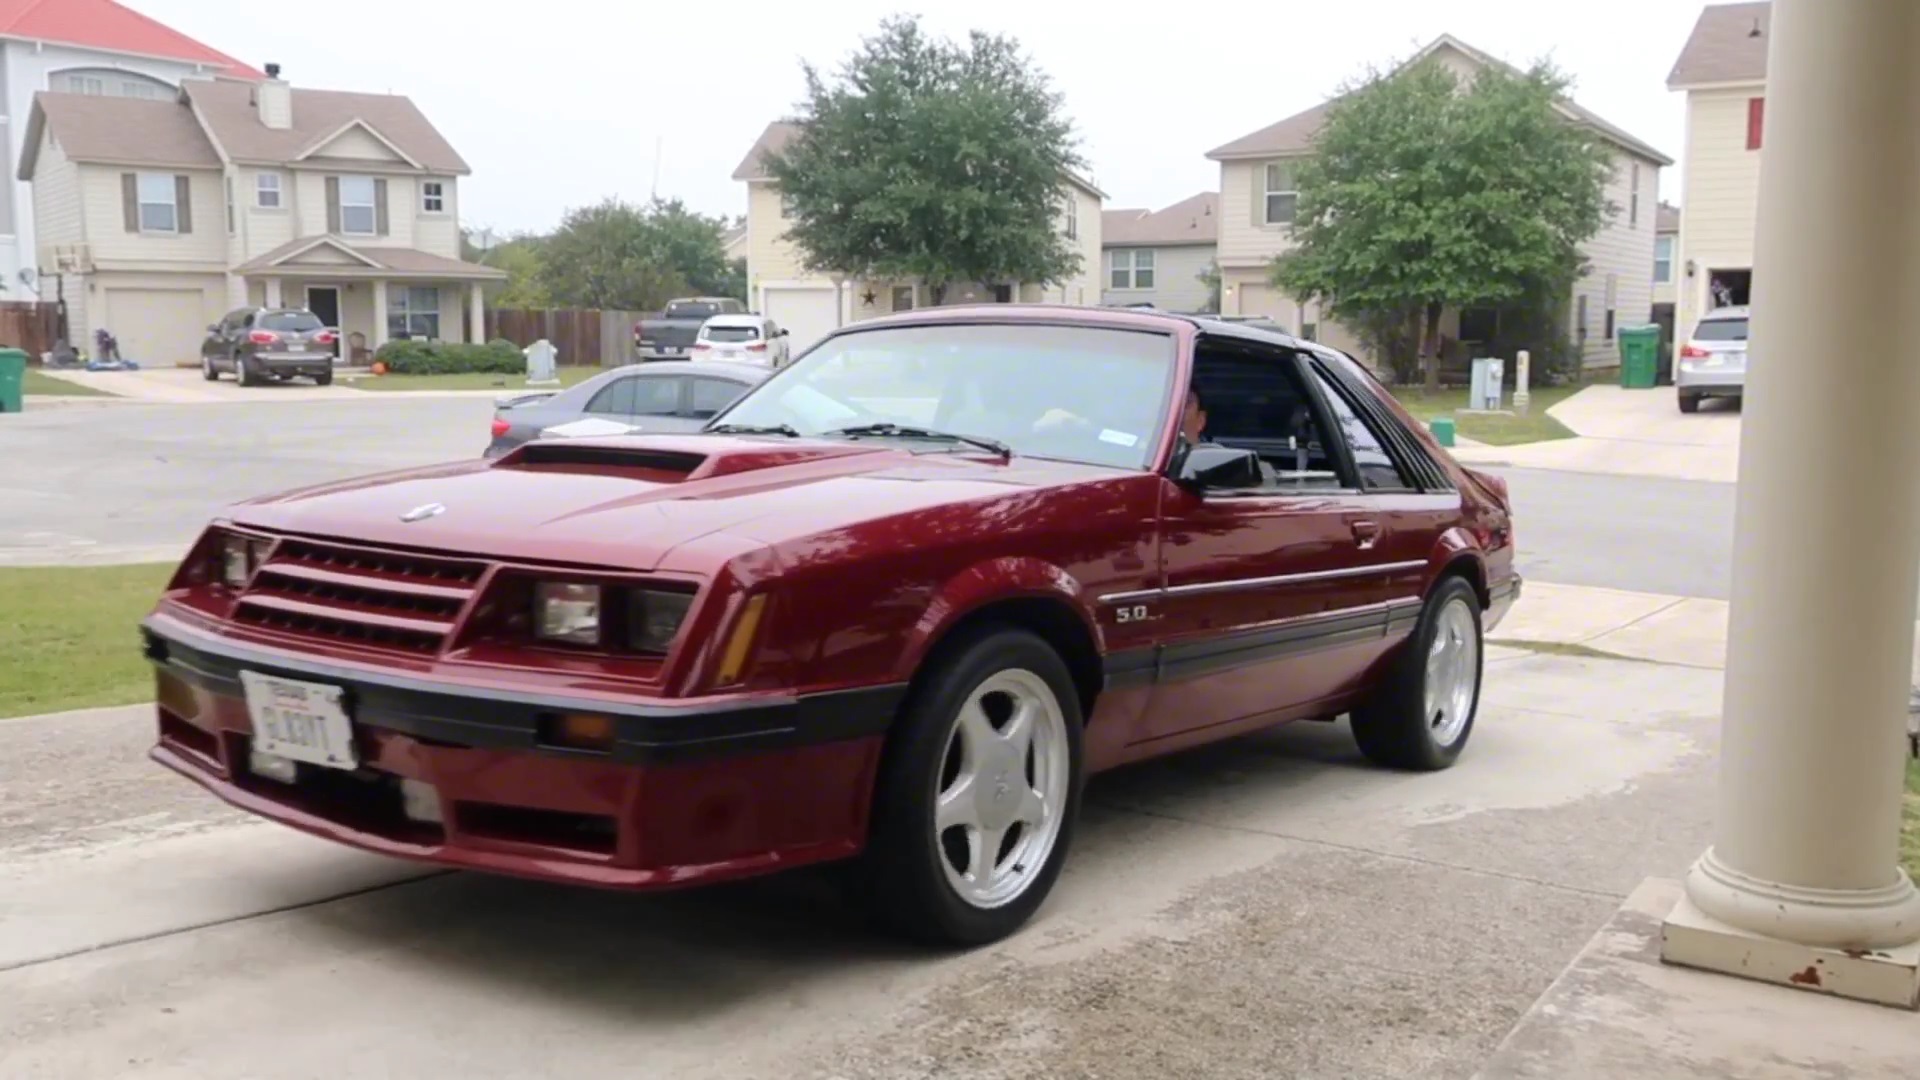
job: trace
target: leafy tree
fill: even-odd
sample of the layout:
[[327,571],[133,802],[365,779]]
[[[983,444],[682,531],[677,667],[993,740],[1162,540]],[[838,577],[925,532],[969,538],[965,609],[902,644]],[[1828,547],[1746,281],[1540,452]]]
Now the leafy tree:
[[1210,260],[1202,271],[1196,275],[1196,280],[1206,287],[1208,295],[1202,310],[1206,313],[1219,313],[1222,296],[1222,275],[1216,262]]
[[611,198],[593,206],[568,211],[559,229],[541,243],[542,279],[551,304],[564,307],[651,311],[677,296],[716,293],[728,286],[729,269],[722,244],[722,219],[691,212],[679,200],[655,200],[642,207]]
[[493,297],[494,305],[505,308],[543,308],[551,305],[545,279],[544,238],[526,233],[500,242],[486,252],[480,261],[508,273],[508,281]]
[[1604,199],[1610,156],[1591,131],[1571,122],[1555,108],[1569,81],[1544,62],[1523,73],[1488,65],[1463,87],[1443,65],[1427,62],[1370,80],[1334,102],[1310,156],[1297,167],[1298,202],[1293,232],[1297,247],[1274,262],[1273,283],[1298,297],[1320,299],[1333,315],[1380,342],[1401,341],[1409,324],[1417,326],[1418,353],[1429,389],[1438,387],[1439,321],[1444,307],[1508,305],[1538,296],[1563,296],[1583,268],[1579,248],[1617,210]]
[[924,280],[938,303],[950,282],[994,281],[1057,282],[1077,273],[1081,260],[1061,233],[1063,171],[1082,165],[1061,97],[1011,38],[974,32],[964,45],[928,36],[915,18],[897,17],[884,21],[831,79],[803,63],[807,89],[795,138],[767,158],[766,169],[789,203],[790,236],[810,269],[841,279],[861,275]]

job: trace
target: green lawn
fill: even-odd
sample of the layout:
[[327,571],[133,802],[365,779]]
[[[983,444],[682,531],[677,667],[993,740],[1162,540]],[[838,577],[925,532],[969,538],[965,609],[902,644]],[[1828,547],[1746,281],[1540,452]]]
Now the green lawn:
[[1920,880],[1920,759],[1909,759],[1906,775],[1906,793],[1904,805],[1901,856],[1909,873],[1915,880]]
[[24,372],[23,391],[26,395],[69,396],[110,396],[99,390],[47,375],[31,367]]
[[[524,375],[478,374],[402,375],[364,376],[342,383],[355,389],[378,392],[469,390],[494,390],[509,392],[525,389],[556,389],[552,387],[528,387]],[[602,367],[558,367],[557,374],[563,386],[571,386],[601,373]]]
[[1548,409],[1583,388],[1580,384],[1536,389],[1532,393],[1528,416],[1455,414],[1466,406],[1468,392],[1467,388],[1448,388],[1429,396],[1420,387],[1392,387],[1395,397],[1423,423],[1440,416],[1455,416],[1457,435],[1492,445],[1509,445],[1572,437],[1575,433],[1546,414]]
[[145,701],[152,696],[152,676],[140,650],[137,623],[150,609],[175,568],[170,563],[104,567],[0,568],[0,671],[0,717]]

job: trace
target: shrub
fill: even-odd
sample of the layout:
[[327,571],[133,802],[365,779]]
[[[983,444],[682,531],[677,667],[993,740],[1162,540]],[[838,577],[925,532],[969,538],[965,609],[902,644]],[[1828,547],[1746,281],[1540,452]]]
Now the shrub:
[[467,373],[520,374],[525,372],[526,359],[518,347],[504,340],[497,340],[484,344],[450,343],[430,343],[407,340],[394,340],[383,345],[376,354],[376,359],[386,364],[389,373],[414,375]]

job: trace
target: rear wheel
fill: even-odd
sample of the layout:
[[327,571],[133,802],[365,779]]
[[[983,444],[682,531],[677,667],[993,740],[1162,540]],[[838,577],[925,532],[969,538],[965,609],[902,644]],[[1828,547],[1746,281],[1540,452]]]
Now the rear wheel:
[[1700,395],[1682,393],[1678,395],[1679,410],[1684,413],[1697,413],[1700,407],[1701,401]]
[[1081,782],[1081,719],[1077,695],[1063,660],[1047,643],[1026,631],[992,626],[969,632],[941,649],[897,722],[879,778],[868,850],[857,868],[859,883],[878,916],[909,936],[938,944],[970,946],[997,941],[1021,927],[1041,905],[1060,874],[1077,814]]
[[243,386],[253,386],[259,384],[261,378],[256,366],[252,360],[244,355],[236,358],[235,362],[237,382]]
[[1352,712],[1352,731],[1363,753],[1375,763],[1394,768],[1427,771],[1443,769],[1453,764],[1466,744],[1476,718],[1483,668],[1480,603],[1471,585],[1457,576],[1444,577],[1430,594],[1411,638],[1401,646],[1387,681],[1377,689],[1370,700]]
[[333,381],[333,373],[330,369],[318,373],[313,377],[317,386],[330,386]]

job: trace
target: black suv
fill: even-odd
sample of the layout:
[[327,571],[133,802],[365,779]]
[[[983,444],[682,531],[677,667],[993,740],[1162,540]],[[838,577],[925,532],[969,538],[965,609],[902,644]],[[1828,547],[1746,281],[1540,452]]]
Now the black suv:
[[323,386],[331,384],[338,333],[308,310],[284,308],[243,308],[228,313],[220,322],[210,326],[202,347],[202,369],[205,380],[214,381],[224,372],[234,373],[240,385],[257,385],[269,379],[306,376]]

